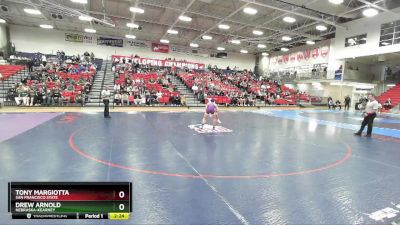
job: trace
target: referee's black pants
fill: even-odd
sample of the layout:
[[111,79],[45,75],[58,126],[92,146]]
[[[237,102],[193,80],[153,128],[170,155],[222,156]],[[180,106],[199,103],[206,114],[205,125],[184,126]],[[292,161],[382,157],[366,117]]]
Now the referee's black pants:
[[367,114],[369,115],[365,116],[360,129],[358,133],[360,133],[361,134],[365,128],[365,126],[369,125],[368,126],[367,131],[367,135],[371,135],[372,134],[373,122],[376,116],[376,113],[371,113],[373,114]]
[[109,117],[109,99],[105,99],[103,100],[104,106],[104,117]]
[[345,103],[345,110],[349,110],[350,106],[350,103]]

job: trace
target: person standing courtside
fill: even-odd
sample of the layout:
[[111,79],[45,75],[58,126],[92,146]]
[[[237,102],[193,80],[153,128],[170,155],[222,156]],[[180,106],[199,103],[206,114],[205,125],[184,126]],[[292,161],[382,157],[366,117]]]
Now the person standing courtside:
[[108,91],[108,87],[105,87],[104,91],[103,89],[101,93],[101,94],[104,105],[104,117],[107,118],[112,118],[109,115],[109,106],[110,96],[111,94],[109,90]]
[[368,125],[367,133],[366,137],[371,137],[373,125],[373,122],[376,116],[377,111],[379,108],[379,104],[375,99],[374,95],[370,94],[368,96],[368,102],[363,113],[364,119],[361,126],[359,131],[353,134],[360,136],[361,136],[362,133],[366,125]]
[[345,110],[349,110],[350,106],[351,99],[348,94],[345,98]]

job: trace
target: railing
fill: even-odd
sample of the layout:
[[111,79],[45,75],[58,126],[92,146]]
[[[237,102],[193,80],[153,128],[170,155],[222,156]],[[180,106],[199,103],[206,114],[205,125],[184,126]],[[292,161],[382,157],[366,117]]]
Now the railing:
[[101,88],[100,88],[99,107],[101,106],[102,98],[102,92],[104,84],[105,78],[107,71],[108,65],[108,61],[105,66],[105,67],[102,80]]

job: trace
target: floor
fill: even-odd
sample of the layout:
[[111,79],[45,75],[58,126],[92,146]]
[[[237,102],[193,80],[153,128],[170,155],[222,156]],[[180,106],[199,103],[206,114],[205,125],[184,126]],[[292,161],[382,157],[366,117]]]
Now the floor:
[[352,135],[362,121],[360,113],[354,112],[311,110],[300,111],[264,110],[220,112],[222,123],[215,131],[199,132],[198,126],[202,116],[202,112],[127,112],[111,113],[112,119],[104,119],[99,112],[73,113],[0,113],[0,172],[1,202],[7,202],[6,186],[8,181],[133,181],[133,208],[132,219],[128,221],[32,221],[12,220],[4,203],[0,205],[0,224],[14,225],[21,224],[227,224],[387,224],[400,221],[400,117],[386,115],[376,118],[373,138],[357,137]]

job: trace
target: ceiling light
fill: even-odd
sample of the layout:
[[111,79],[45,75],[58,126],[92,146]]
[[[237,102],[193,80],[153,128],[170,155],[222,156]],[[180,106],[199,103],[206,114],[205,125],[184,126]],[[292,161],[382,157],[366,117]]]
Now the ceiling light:
[[264,44],[258,44],[257,47],[262,49],[268,47]]
[[94,29],[89,28],[85,28],[84,31],[88,33],[96,33],[96,30]]
[[40,27],[46,29],[52,29],[55,28],[51,25],[41,24]]
[[242,42],[239,40],[234,40],[236,39],[230,41],[232,42],[230,43],[235,44],[239,44]]
[[127,38],[130,39],[136,39],[136,37],[137,36],[128,34],[124,36]]
[[166,39],[161,39],[160,42],[162,43],[166,43],[167,45],[170,41]]
[[176,34],[174,35],[178,34],[178,31],[177,30],[170,29],[166,32],[170,34]]
[[202,39],[207,40],[211,40],[212,38],[212,37],[207,35],[203,35],[202,38]]
[[36,15],[40,15],[41,13],[39,10],[30,8],[25,8],[24,11],[29,14]]
[[217,47],[217,50],[220,51],[224,51],[226,49],[223,47]]
[[324,25],[317,25],[316,28],[317,30],[322,31],[326,31],[328,28]]
[[243,9],[243,12],[250,15],[254,15],[257,14],[258,11],[256,9],[248,7],[247,7]]
[[246,50],[240,50],[241,53],[246,54],[249,52]]
[[292,23],[296,22],[296,19],[292,17],[287,16],[283,18],[283,21],[288,23]]
[[265,52],[264,53],[263,51],[262,56],[268,56],[269,54]]
[[255,35],[259,35],[257,36],[262,35],[263,35],[263,31],[257,30],[253,30],[253,34]]
[[364,10],[362,11],[364,12],[362,12],[364,16],[368,17],[372,17],[377,15],[379,12],[379,11],[373,8],[368,8]]
[[315,41],[308,40],[307,42],[306,40],[306,44],[309,45],[314,45],[315,43]]
[[0,18],[0,23],[6,23],[6,21],[5,20]]
[[75,3],[86,4],[87,4],[87,0],[71,0],[71,2]]
[[284,41],[290,41],[293,39],[291,37],[287,36],[283,36],[282,39]]
[[190,43],[190,47],[194,47],[195,48],[199,47],[199,45],[195,43]]
[[179,15],[179,20],[183,21],[188,22],[192,21],[192,18],[187,16],[181,15],[180,17]]
[[92,17],[86,16],[79,16],[79,20],[86,21],[91,21],[94,19]]
[[395,87],[397,85],[395,84],[387,84],[388,87]]
[[127,27],[132,28],[139,28],[139,25],[138,25],[134,23],[127,23],[127,25],[126,23]]
[[329,0],[330,3],[338,5],[343,3],[345,1],[343,0]]
[[230,26],[225,24],[219,24],[218,27],[220,29],[226,30],[230,29]]
[[289,51],[289,49],[285,47],[284,47],[280,49],[282,50],[281,51],[285,52]]
[[129,10],[134,13],[144,14],[142,13],[144,13],[144,9],[136,7],[130,7]]
[[390,43],[386,42],[382,42],[381,45],[388,46],[386,45],[390,45]]

